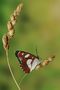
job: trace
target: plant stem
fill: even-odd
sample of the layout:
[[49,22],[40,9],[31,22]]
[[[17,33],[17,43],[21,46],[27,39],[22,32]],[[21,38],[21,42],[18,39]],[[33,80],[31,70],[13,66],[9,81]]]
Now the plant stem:
[[20,81],[19,85],[21,85],[22,82],[27,75],[28,74],[25,74]]
[[22,90],[21,89],[18,84],[15,78],[10,65],[9,60],[8,53],[8,49],[6,49],[6,54],[7,62],[11,75],[18,89],[18,90]]

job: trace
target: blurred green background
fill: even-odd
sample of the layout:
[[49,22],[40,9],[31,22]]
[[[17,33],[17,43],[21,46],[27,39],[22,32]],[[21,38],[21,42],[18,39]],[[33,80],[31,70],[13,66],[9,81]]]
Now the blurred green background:
[[[15,28],[15,35],[10,42],[9,56],[10,62],[11,67],[15,77],[17,81],[17,82],[21,82],[20,81],[24,74],[24,72],[20,69],[18,61],[16,57],[15,56],[15,51],[18,50],[24,50],[36,55],[36,45],[37,47],[39,56],[43,58],[41,59],[44,59],[49,56],[52,55],[56,55],[56,57],[54,61],[47,66],[43,68],[36,71],[34,71],[28,75],[26,76],[21,85],[21,89],[24,90],[60,90],[60,0],[23,0],[23,2],[24,6],[22,11],[19,17],[18,18]],[[7,25],[6,27],[7,21],[8,21],[11,14],[12,14],[16,7],[22,0],[0,0],[0,90],[17,90],[17,88],[13,80],[9,71],[6,59],[5,52],[2,45],[2,38],[3,34],[7,32]]]

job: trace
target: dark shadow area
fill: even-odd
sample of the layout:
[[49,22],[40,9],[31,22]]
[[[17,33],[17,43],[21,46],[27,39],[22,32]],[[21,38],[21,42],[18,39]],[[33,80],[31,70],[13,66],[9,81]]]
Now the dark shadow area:
[[8,84],[6,83],[0,83],[0,90],[10,90],[10,88]]

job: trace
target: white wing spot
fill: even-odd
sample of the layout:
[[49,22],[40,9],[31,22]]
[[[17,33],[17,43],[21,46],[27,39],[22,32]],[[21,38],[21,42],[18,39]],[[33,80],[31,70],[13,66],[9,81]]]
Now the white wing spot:
[[36,67],[36,66],[40,64],[40,62],[37,58],[35,59],[34,60],[31,66],[31,70],[30,71],[34,70]]
[[25,58],[27,58],[31,55],[29,54],[27,54],[26,53]]
[[28,59],[27,62],[28,67],[31,69],[31,65],[32,59]]
[[30,72],[36,68],[36,66],[40,64],[40,62],[36,57],[31,65],[32,59],[28,59],[27,62],[28,67],[30,68]]
[[21,54],[24,55],[24,53]]

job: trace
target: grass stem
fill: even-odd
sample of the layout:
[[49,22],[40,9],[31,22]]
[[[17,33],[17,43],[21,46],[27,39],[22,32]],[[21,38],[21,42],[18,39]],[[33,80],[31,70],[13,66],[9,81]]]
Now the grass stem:
[[9,69],[9,70],[14,81],[18,89],[18,90],[22,90],[21,89],[16,80],[13,73],[9,62],[8,51],[9,50],[6,50],[6,54],[7,62]]

